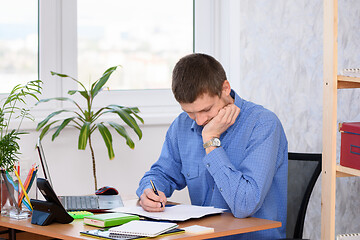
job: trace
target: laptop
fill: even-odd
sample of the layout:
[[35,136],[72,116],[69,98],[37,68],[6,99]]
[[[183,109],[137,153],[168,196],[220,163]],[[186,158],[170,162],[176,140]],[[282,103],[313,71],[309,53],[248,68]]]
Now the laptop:
[[[115,208],[124,206],[120,195],[94,195],[76,196],[57,196],[63,206],[67,211],[94,211],[92,212],[107,210]],[[38,152],[44,177],[53,189],[53,185],[51,179],[50,174],[44,152],[41,142],[39,137],[38,142],[36,147]]]

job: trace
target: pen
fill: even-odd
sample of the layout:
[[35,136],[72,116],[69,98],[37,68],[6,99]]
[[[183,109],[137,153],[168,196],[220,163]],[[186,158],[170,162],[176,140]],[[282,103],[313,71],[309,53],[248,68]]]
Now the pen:
[[[151,179],[150,181],[151,185],[154,192],[158,197],[159,195],[157,190],[155,186],[155,185]],[[163,208],[163,206],[162,202],[160,202],[161,204],[161,208]]]

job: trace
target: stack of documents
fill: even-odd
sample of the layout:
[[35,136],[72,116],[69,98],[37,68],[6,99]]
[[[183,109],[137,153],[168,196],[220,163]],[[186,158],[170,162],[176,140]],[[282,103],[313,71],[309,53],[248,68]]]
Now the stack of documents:
[[138,206],[134,207],[121,207],[110,210],[113,212],[120,212],[137,215],[157,220],[178,221],[184,221],[193,218],[200,218],[207,215],[218,214],[227,210],[225,209],[217,208],[210,206],[204,207],[206,206],[184,205],[173,205],[175,206],[166,207],[163,212],[149,212],[145,211],[142,207]]

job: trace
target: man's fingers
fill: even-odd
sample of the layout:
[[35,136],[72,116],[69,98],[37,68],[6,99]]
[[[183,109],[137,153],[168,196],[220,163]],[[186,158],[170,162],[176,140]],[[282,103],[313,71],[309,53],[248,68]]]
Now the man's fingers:
[[229,116],[229,120],[231,125],[235,123],[236,119],[240,112],[240,108],[238,108],[238,107],[234,105],[231,110],[231,112]]
[[[147,211],[152,212],[156,212],[163,211],[164,208],[162,207],[160,202],[156,202],[148,198],[143,194],[140,199],[140,204],[146,212]],[[163,206],[165,206],[164,204]]]
[[222,123],[226,125],[230,124],[231,123],[232,109],[230,106],[228,106],[224,108],[225,112],[225,113],[222,119]]
[[240,108],[238,107],[234,104],[230,104],[226,106],[219,110],[218,114],[210,121],[206,124],[202,132],[203,140],[207,141],[211,138],[216,136],[218,137],[232,125],[234,124],[240,112]]
[[[150,202],[150,205],[149,202],[140,200],[140,204],[145,211],[152,212],[159,212],[164,210],[164,208],[161,208],[161,206],[159,202]],[[151,206],[154,204],[155,204],[155,206]]]
[[144,193],[147,197],[148,198],[156,202],[160,202],[160,196],[156,195],[153,190],[148,188],[149,189],[145,189],[144,192]]
[[152,190],[153,189],[145,189],[143,194],[140,197],[140,204],[145,211],[154,212],[164,211],[166,202],[167,201],[166,198],[165,194],[163,192],[159,191],[159,195],[161,196],[157,196]]
[[[220,123],[224,124],[225,125],[232,125],[235,121],[239,113],[239,109],[240,110],[236,105],[233,104],[225,106],[223,109],[222,108],[219,112],[220,119]],[[220,116],[220,111],[224,111],[223,112]]]

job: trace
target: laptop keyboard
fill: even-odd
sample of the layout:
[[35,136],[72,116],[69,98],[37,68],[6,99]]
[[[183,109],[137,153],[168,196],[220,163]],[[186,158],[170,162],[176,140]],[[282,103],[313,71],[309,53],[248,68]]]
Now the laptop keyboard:
[[85,210],[98,209],[99,207],[98,200],[97,196],[64,196],[65,204],[65,208],[68,210]]

